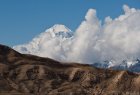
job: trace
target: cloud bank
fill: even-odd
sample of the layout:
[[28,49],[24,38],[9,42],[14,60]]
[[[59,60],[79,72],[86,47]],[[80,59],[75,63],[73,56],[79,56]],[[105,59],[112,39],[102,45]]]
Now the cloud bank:
[[[90,64],[96,62],[102,62],[106,60],[115,60],[115,61],[114,65],[124,60],[131,60],[135,59],[140,58],[140,9],[130,8],[126,5],[123,6],[124,13],[118,17],[114,19],[110,17],[106,17],[102,25],[101,22],[96,15],[96,10],[94,9],[89,9],[85,17],[85,19],[79,26],[74,33],[73,37],[62,39],[59,37],[50,38],[49,36],[45,36],[47,32],[42,33],[40,36],[34,39],[29,44],[16,46],[13,48],[21,52],[25,53],[29,53],[42,56],[53,58],[60,61],[69,61],[75,62],[88,63]],[[22,51],[21,49],[22,46]]]

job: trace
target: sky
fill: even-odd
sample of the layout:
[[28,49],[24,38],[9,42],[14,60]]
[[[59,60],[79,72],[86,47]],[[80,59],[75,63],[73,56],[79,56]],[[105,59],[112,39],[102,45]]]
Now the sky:
[[84,17],[87,11],[91,8],[96,9],[98,18],[103,22],[105,17],[110,16],[111,18],[115,18],[119,16],[119,15],[123,13],[122,6],[125,4],[131,7],[138,9],[140,9],[140,0],[0,0],[0,43],[3,44],[10,46],[26,43],[32,39],[34,37],[47,29],[55,24],[63,24],[70,28],[74,32],[80,24],[84,19]]

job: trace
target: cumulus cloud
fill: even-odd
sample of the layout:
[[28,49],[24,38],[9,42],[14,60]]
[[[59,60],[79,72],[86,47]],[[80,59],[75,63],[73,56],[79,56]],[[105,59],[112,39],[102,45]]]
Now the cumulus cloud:
[[139,52],[140,46],[140,38],[139,40],[140,32],[140,26],[139,28],[140,21],[139,16],[140,18],[140,11],[133,8],[130,8],[126,5],[124,5],[123,8],[125,13],[124,14],[119,16],[120,17],[113,19],[115,20],[109,20],[109,23],[105,23],[102,30],[103,34],[103,35],[100,40],[103,40],[102,44],[98,47],[102,48],[103,57],[102,55],[103,59],[103,60],[111,58],[111,59],[120,60],[124,60],[130,58],[128,59],[135,58],[139,58],[140,56],[140,50]]
[[135,59],[140,57],[140,38],[139,40],[140,32],[140,26],[139,28],[140,22],[140,11],[133,8],[130,8],[126,5],[123,6],[124,13],[125,14],[121,15],[113,20],[112,18],[108,17],[105,18],[105,21],[103,25],[101,26],[99,21],[96,15],[96,11],[94,9],[90,9],[85,17],[85,21],[83,21],[79,27],[76,32],[75,40],[72,46],[72,50],[73,50],[68,58],[71,58],[79,62],[90,63],[97,62],[101,62],[107,60],[115,60],[116,64],[122,62],[120,61],[131,59]]
[[89,63],[89,61],[90,63],[93,59],[95,62],[97,55],[95,55],[95,53],[97,54],[95,50],[95,49],[94,45],[95,47],[96,42],[98,39],[98,35],[100,31],[100,23],[96,15],[96,10],[92,9],[89,9],[85,17],[85,21],[83,21],[76,31],[74,36],[74,40],[71,46],[71,51],[68,51],[71,53],[68,53],[68,57],[66,57],[70,60],[68,61],[73,60],[77,62]]
[[[25,51],[32,51],[34,50],[33,54],[34,54],[42,56],[49,57],[62,61],[68,61],[77,62],[88,63],[101,62],[107,60],[115,60],[116,63],[113,64],[116,64],[124,60],[127,60],[140,58],[140,10],[138,9],[133,8],[129,8],[129,6],[125,5],[123,7],[124,12],[125,13],[114,19],[110,17],[106,17],[104,23],[101,25],[100,21],[96,15],[96,10],[94,9],[89,9],[85,17],[85,19],[79,26],[74,33],[74,35],[72,38],[66,39],[63,41],[57,38],[49,39],[49,37],[44,36],[44,38],[42,38],[37,41],[33,41],[27,45],[21,46],[20,47],[28,49]],[[35,43],[39,42],[38,46],[34,45],[34,43]],[[18,45],[15,49],[19,50],[20,52]],[[36,54],[36,51],[40,51],[38,52]],[[46,34],[41,34],[44,35]]]

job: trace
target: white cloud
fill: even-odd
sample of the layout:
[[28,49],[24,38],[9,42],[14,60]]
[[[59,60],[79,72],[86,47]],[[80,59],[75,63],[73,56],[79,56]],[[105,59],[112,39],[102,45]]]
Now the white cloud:
[[68,52],[68,58],[70,62],[72,60],[73,61],[85,63],[89,63],[93,60],[95,61],[97,58],[96,59],[97,55],[95,57],[94,53],[96,53],[95,49],[94,45],[95,47],[96,42],[98,39],[98,35],[100,31],[100,23],[97,17],[96,16],[96,10],[92,9],[89,9],[89,10],[86,15],[85,17],[85,21],[83,21],[76,31],[75,34],[74,38],[75,38],[71,46],[71,50],[69,54]]
[[[36,41],[37,40],[34,40],[27,45],[14,47],[16,50],[21,51],[21,47],[30,52],[24,52],[26,53],[30,53],[42,56],[49,57],[59,60],[64,61],[69,61],[86,63],[101,62],[105,60],[115,60],[119,62],[123,60],[138,58],[140,58],[140,10],[138,10],[134,8],[130,8],[126,5],[123,6],[124,13],[118,17],[114,19],[110,17],[106,17],[103,25],[101,25],[99,20],[96,15],[96,10],[94,9],[89,9],[85,17],[85,19],[78,28],[75,32],[73,38],[66,39],[63,41],[58,38],[58,37],[51,39],[50,40],[48,36],[40,36],[44,38],[40,38]],[[47,32],[44,33],[40,35],[46,35]]]
[[140,11],[133,8],[131,10],[128,6],[124,5],[123,8],[125,12],[125,14],[124,15],[120,15],[118,18],[114,18],[116,19],[109,22],[111,23],[105,23],[103,29],[103,37],[100,39],[103,39],[105,42],[101,44],[101,45],[103,52],[102,52],[105,56],[104,60],[105,59],[107,59],[112,58],[118,60],[123,60],[129,58],[135,57],[138,58],[140,53],[139,48],[140,50],[140,38],[139,40],[140,32],[140,26],[139,28],[140,22]]

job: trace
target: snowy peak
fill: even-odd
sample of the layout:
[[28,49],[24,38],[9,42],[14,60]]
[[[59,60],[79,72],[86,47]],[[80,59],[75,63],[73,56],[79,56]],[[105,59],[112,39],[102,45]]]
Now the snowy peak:
[[52,37],[57,37],[68,38],[73,36],[73,34],[71,30],[64,25],[60,24],[55,24],[54,26],[50,28],[45,31],[45,32],[49,33],[48,32],[50,33]]
[[56,33],[59,32],[71,32],[71,30],[64,25],[60,24],[55,24],[54,26],[46,30],[45,32],[52,31]]
[[[72,40],[73,36],[73,32],[68,28],[65,25],[57,24],[52,27],[48,29],[32,39],[33,40],[29,42],[29,43],[21,45],[14,46],[13,49],[14,49],[20,52],[20,53],[31,54],[37,55],[45,57],[56,58],[56,59],[60,57],[59,53],[57,56],[57,53],[63,52],[61,53],[65,52],[67,45],[68,43],[69,45],[69,41]],[[63,43],[66,43],[64,46]],[[62,55],[64,55],[63,53]],[[60,47],[62,48],[59,48]]]
[[133,60],[135,59],[131,60],[127,59],[129,60],[124,60],[118,64],[115,63],[118,63],[114,60],[108,61],[108,60],[101,63],[94,63],[91,65],[99,68],[109,68],[117,70],[126,70],[134,72],[140,72],[140,60],[139,59]]

